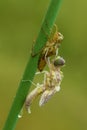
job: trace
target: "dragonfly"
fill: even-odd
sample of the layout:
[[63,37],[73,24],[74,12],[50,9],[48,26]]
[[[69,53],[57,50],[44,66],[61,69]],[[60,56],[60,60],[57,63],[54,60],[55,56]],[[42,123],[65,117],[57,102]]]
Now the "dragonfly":
[[[34,89],[30,92],[26,98],[25,104],[26,110],[29,112],[27,113],[31,113],[30,107],[33,101],[40,95],[41,97],[40,96],[39,106],[42,106],[49,101],[49,100],[55,93],[60,91],[60,88],[61,82],[63,78],[63,72],[61,71],[61,67],[64,66],[65,62],[65,60],[61,57],[59,56],[54,59],[55,60],[50,61],[48,57],[46,61],[46,62],[48,66],[49,70],[47,71],[43,71],[42,73],[44,73],[44,79],[42,84],[36,83],[38,84],[36,84],[32,82],[32,84],[34,84],[36,86],[35,89]],[[37,72],[37,74],[39,73],[41,74],[41,72]]]

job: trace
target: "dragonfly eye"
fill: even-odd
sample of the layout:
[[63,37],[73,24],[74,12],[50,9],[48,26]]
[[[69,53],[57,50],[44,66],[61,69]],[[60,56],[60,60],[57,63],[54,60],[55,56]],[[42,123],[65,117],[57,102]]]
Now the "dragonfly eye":
[[58,56],[54,61],[54,66],[56,67],[63,66],[65,63],[65,61],[62,57]]

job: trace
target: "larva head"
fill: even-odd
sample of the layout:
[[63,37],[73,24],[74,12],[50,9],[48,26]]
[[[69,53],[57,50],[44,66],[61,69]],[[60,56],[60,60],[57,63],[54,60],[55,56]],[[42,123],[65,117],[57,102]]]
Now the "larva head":
[[61,43],[62,39],[63,41],[64,36],[59,32],[58,33],[58,43]]

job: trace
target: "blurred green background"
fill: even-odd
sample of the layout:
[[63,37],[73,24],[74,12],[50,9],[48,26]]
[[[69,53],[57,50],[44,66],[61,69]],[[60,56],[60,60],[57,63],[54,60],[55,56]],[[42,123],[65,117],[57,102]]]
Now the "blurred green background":
[[[32,114],[28,115],[24,109],[23,117],[17,122],[16,130],[24,130],[24,129],[28,130],[32,129],[33,130],[72,130],[87,130],[87,73],[87,33],[87,0],[80,1],[82,0],[72,0],[74,1],[67,0],[63,1],[56,23],[59,27],[59,31],[64,35],[64,39],[61,46],[59,51],[60,55],[66,59],[66,65],[63,69],[64,74],[64,78],[61,87],[61,91],[54,96],[44,107],[40,108],[38,105],[38,100],[35,101],[32,106]],[[50,0],[34,0],[30,1],[26,0],[25,1],[17,0],[9,0],[7,1],[0,1],[0,129],[2,129],[6,119],[9,111],[16,92],[18,88],[18,85],[23,73],[30,55],[30,53],[33,41],[37,37],[40,26],[43,18],[46,12]],[[38,80],[42,83],[42,78]]]

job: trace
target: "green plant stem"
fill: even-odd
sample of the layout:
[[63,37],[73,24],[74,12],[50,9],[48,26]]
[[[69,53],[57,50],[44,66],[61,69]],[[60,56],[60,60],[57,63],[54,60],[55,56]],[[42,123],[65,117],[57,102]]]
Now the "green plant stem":
[[[22,108],[27,95],[31,84],[32,83],[28,81],[31,80],[32,82],[35,73],[37,69],[38,60],[39,56],[39,54],[34,57],[31,56],[25,70],[23,77],[20,82],[19,87],[18,89],[14,100],[10,111],[4,127],[3,130],[14,130],[17,122],[18,120],[18,115],[20,112]],[[52,28],[55,21],[57,15],[59,11],[60,4],[62,0],[51,0],[51,1],[46,14],[44,20],[43,20],[41,28],[38,36],[34,47],[34,52],[36,53],[40,51],[43,47],[45,44],[47,40],[47,35],[49,35],[51,31],[49,30]]]

